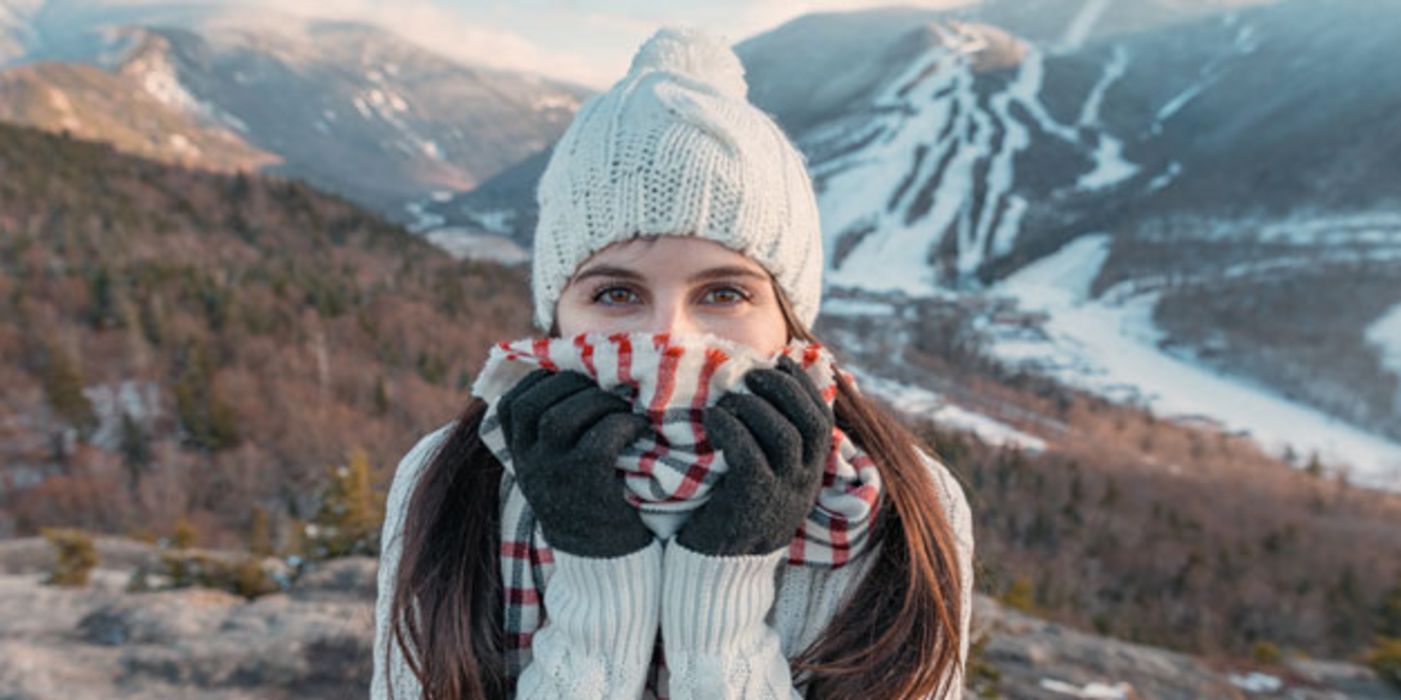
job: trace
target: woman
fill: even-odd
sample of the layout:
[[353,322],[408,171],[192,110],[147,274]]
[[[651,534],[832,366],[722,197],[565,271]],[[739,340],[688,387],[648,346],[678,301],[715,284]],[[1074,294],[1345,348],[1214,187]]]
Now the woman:
[[[972,545],[970,512],[959,486],[916,437],[861,396],[846,373],[824,364],[795,363],[786,350],[821,347],[809,330],[820,303],[823,258],[816,203],[801,155],[768,117],[747,102],[742,66],[726,44],[695,30],[662,29],[643,45],[623,81],[585,103],[555,148],[541,181],[532,277],[536,324],[557,348],[603,334],[702,340],[777,361],[747,369],[729,392],[699,402],[696,450],[726,465],[649,504],[619,486],[617,472],[647,435],[655,426],[610,381],[543,363],[500,393],[485,392],[490,360],[463,415],[420,441],[402,460],[391,490],[382,543],[373,697],[480,698],[768,697],[855,698],[961,697],[968,643]],[[830,524],[841,510],[857,533],[816,556],[799,557],[812,522]],[[674,510],[670,527],[644,517],[646,508]],[[503,539],[526,512],[525,542]],[[529,577],[548,563],[548,586]]]

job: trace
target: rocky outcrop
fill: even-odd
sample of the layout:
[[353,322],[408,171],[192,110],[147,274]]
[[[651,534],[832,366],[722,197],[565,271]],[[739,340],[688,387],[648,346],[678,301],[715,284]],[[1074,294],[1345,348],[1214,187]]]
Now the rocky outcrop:
[[982,596],[975,603],[976,637],[986,635],[977,658],[981,668],[988,669],[982,684],[1008,698],[1059,700],[1067,698],[1093,698],[1099,700],[1240,700],[1244,698],[1265,697],[1318,700],[1340,700],[1346,698],[1401,698],[1401,693],[1379,681],[1369,669],[1350,663],[1295,658],[1272,667],[1258,667],[1238,662],[1208,659],[1090,634],[1006,608]]
[[[155,700],[197,697],[221,700],[363,697],[372,671],[373,615],[377,562],[365,556],[335,560],[310,567],[288,590],[250,600],[223,591],[195,588],[129,593],[132,567],[157,562],[160,551],[149,545],[104,537],[97,542],[103,563],[84,588],[61,588],[42,584],[48,556],[40,539],[0,542],[0,698],[7,700],[59,700],[139,697]],[[1054,699],[1093,698],[1104,700],[1278,697],[1313,698],[1400,698],[1364,668],[1347,663],[1294,660],[1276,668],[1252,669],[1089,634],[1030,616],[979,596],[975,610],[975,636],[985,638],[977,646],[970,678],[986,697]]]

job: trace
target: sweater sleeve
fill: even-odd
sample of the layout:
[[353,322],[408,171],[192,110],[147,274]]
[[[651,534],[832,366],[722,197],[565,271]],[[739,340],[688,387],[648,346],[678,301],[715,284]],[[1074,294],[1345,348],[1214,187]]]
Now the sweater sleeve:
[[664,556],[661,613],[661,623],[670,697],[675,700],[740,698],[758,700],[783,700],[804,697],[792,684],[790,666],[781,649],[780,635],[765,620],[775,596],[775,573],[788,551],[787,547],[768,554],[745,556],[710,556],[687,549],[673,538],[667,543]]
[[[783,562],[787,548],[765,555],[720,558],[690,551],[672,539],[666,546],[663,568],[661,623],[672,699],[681,700],[692,698],[803,698],[802,693],[793,686],[790,667],[781,649],[780,634],[764,621],[775,596],[775,571]],[[971,622],[973,578],[973,540],[971,510],[962,489],[946,466],[921,452],[931,473],[936,491],[952,529],[960,575],[960,639],[958,667],[948,682],[948,692],[937,700],[963,699]],[[827,624],[825,620],[809,620],[810,624]],[[853,578],[848,584],[854,587],[859,580]]]
[[[396,470],[386,502],[385,517],[381,534],[380,561],[377,575],[376,624],[371,692],[371,700],[388,700],[392,687],[394,700],[418,700],[422,693],[421,686],[409,667],[398,645],[393,642],[389,627],[395,580],[402,549],[401,541],[405,511],[414,488],[429,459],[453,427],[450,423],[419,440],[401,460]],[[387,650],[390,656],[387,662],[385,656]]]
[[[518,700],[541,698],[597,698],[642,697],[659,623],[662,545],[655,539],[650,546],[630,555],[609,559],[580,557],[555,549],[555,570],[545,589],[546,620],[531,641],[532,659],[521,672],[515,695]],[[404,513],[414,488],[433,453],[451,430],[451,423],[420,440],[399,463],[386,503],[386,515],[381,538],[371,700],[388,700],[391,687],[394,700],[419,700],[423,690],[389,631],[394,585],[402,550]]]
[[650,545],[636,552],[611,559],[578,556],[554,549],[555,569],[545,589],[544,604],[547,619],[531,640],[531,660],[523,669],[515,691],[517,700],[576,698],[581,700],[642,697],[658,630],[663,546],[656,538]]

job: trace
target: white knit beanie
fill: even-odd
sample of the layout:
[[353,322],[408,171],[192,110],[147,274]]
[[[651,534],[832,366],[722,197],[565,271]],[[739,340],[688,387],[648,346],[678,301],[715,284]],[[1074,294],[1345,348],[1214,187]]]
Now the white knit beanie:
[[688,26],[659,29],[637,52],[627,75],[607,91],[586,100],[555,147],[538,186],[539,219],[534,240],[532,283],[537,328],[547,332],[553,322],[556,302],[579,264],[611,243],[643,235],[695,235],[716,241],[751,258],[771,273],[790,300],[802,325],[810,328],[817,315],[822,289],[823,249],[816,201],[804,158],[769,115],[749,103],[743,65],[726,42],[719,37]]

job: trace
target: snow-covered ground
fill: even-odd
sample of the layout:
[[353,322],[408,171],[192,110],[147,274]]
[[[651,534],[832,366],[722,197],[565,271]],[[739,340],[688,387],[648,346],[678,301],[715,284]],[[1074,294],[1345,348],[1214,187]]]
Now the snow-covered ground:
[[1366,329],[1365,338],[1375,346],[1382,360],[1383,366],[1396,375],[1401,378],[1401,302],[1397,304]]
[[508,265],[524,264],[530,260],[530,253],[510,239],[502,236],[472,232],[462,228],[446,227],[431,230],[421,234],[430,242],[459,260],[467,258],[493,261]]
[[1228,375],[1170,354],[1157,347],[1161,334],[1150,318],[1157,294],[1125,295],[1110,290],[1097,299],[1088,299],[1088,289],[1108,255],[1110,238],[1102,233],[1078,237],[1056,253],[1025,268],[989,290],[990,294],[1015,297],[1023,309],[1045,311],[1044,337],[994,330],[994,354],[1007,361],[1032,364],[1062,381],[1119,400],[1137,401],[1164,417],[1209,417],[1227,430],[1247,432],[1268,451],[1279,456],[1288,448],[1306,457],[1315,451],[1325,465],[1344,465],[1352,483],[1401,492],[1401,445],[1353,426],[1310,407],[1285,398],[1269,388],[1242,377]]
[[[1093,165],[1072,186],[1083,193],[1116,187],[1139,174],[1142,166],[1127,159],[1124,142],[1110,132],[1099,114],[1105,94],[1126,72],[1131,58],[1125,50],[1115,50],[1074,123],[1063,123],[1053,116],[1040,97],[1046,86],[1046,51],[977,24],[930,24],[940,42],[892,77],[857,123],[837,118],[803,135],[806,149],[840,154],[813,162],[811,169],[819,188],[819,206],[827,250],[847,250],[826,274],[830,284],[918,295],[933,294],[943,284],[928,261],[932,232],[955,231],[957,236],[954,270],[961,279],[969,278],[989,259],[1013,250],[1030,204],[1018,190],[1017,155],[1032,146],[1034,132],[1060,141],[1087,157]],[[1012,43],[1019,59],[1005,87],[985,95],[979,90],[976,58],[1004,43]],[[1070,45],[1082,40],[1108,3],[1091,1],[1063,41]]]
[[975,434],[985,442],[993,444],[1006,444],[1018,446],[1030,452],[1039,452],[1045,448],[1045,443],[1040,439],[992,418],[963,408],[949,402],[939,394],[926,389],[879,377],[858,368],[847,366],[847,370],[855,377],[857,388],[864,394],[879,396],[892,404],[895,408],[908,414],[926,417],[943,426]]

